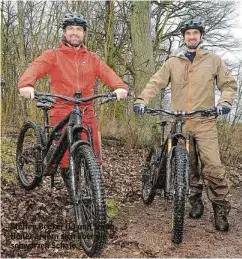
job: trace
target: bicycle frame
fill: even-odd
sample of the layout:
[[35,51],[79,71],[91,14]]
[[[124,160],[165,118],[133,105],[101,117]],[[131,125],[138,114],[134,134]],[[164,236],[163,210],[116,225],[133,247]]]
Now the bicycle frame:
[[[56,148],[46,166],[45,171],[48,171],[52,165],[58,165],[67,149],[71,147],[74,142],[77,141],[77,135],[80,136],[82,131],[86,131],[87,135],[87,141],[81,140],[85,143],[91,146],[92,144],[92,138],[91,134],[90,129],[83,126],[82,123],[82,118],[81,111],[77,103],[72,111],[61,120],[53,129],[50,135],[49,135],[44,156],[46,156],[54,140],[58,141]],[[45,129],[49,128],[48,124],[45,124]],[[67,127],[63,130],[65,126]],[[61,134],[60,136],[60,132],[62,132]],[[79,140],[80,142],[80,137]]]
[[[48,132],[50,127],[49,122],[48,111],[49,110],[45,109],[44,116],[44,133],[46,141],[45,149],[43,155],[44,175],[51,174],[51,185],[53,188],[54,182],[54,175],[57,170],[57,168],[67,149],[69,149],[70,157],[69,166],[69,170],[73,193],[73,198],[77,196],[75,196],[76,190],[75,192],[74,176],[75,168],[74,161],[72,155],[76,147],[80,145],[85,144],[92,146],[92,136],[90,128],[84,127],[82,123],[82,112],[78,104],[79,103],[75,103],[71,112],[67,115],[52,129],[51,133]],[[87,140],[81,140],[81,134],[84,130],[87,135]],[[55,142],[55,148],[53,152],[50,151],[51,147]],[[76,93],[74,97],[80,98],[80,94]],[[47,159],[48,152],[51,152],[50,158]]]
[[[69,150],[69,171],[73,192],[75,198],[75,176],[74,178],[75,168],[73,154],[77,148],[81,145],[87,145],[92,146],[92,129],[90,126],[84,127],[82,121],[82,112],[80,108],[79,104],[85,102],[101,97],[105,97],[107,98],[106,102],[112,100],[116,99],[116,93],[109,93],[97,95],[90,97],[85,98],[81,98],[81,93],[75,93],[74,98],[72,98],[56,94],[45,94],[37,92],[36,93],[37,96],[45,95],[45,99],[41,99],[36,105],[44,110],[44,135],[43,140],[44,144],[43,151],[43,175],[51,175],[51,185],[53,188],[54,182],[54,176],[57,170],[57,168],[64,155],[67,150]],[[65,100],[74,102],[73,108],[71,112],[64,117],[57,125],[56,124],[50,133],[49,131],[50,127],[49,122],[48,111],[52,107],[47,103],[56,101],[51,97],[56,97],[61,98]],[[87,140],[81,139],[82,133],[85,132],[87,136]]]
[[[183,134],[182,131],[182,126],[185,122],[182,116],[177,116],[175,120],[173,128],[174,128],[174,131],[170,131],[166,138],[164,136],[164,130],[167,123],[168,122],[164,121],[160,123],[162,135],[161,136],[161,148],[158,171],[160,176],[160,174],[165,171],[162,169],[166,168],[166,189],[165,193],[168,198],[171,194],[172,190],[171,189],[170,183],[171,177],[171,161],[173,153],[174,148],[176,147],[178,143],[178,139],[182,139],[186,145],[187,155],[189,152],[190,136],[187,134]],[[186,173],[186,178],[189,182],[188,176],[188,172],[189,168],[187,168]],[[189,193],[189,190],[187,190],[187,193]],[[189,186],[188,182],[187,183],[187,186]],[[188,160],[188,155],[187,158]]]

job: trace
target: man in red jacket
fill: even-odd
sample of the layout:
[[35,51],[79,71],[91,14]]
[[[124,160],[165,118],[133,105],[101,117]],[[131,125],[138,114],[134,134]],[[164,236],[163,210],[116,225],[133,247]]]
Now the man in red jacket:
[[[63,20],[63,37],[58,48],[44,51],[42,55],[35,59],[29,67],[28,67],[19,81],[18,87],[21,95],[27,98],[34,98],[34,84],[36,80],[49,74],[52,93],[59,94],[63,94],[72,97],[75,92],[81,92],[83,97],[88,97],[94,95],[94,83],[97,76],[109,86],[114,89],[118,100],[126,98],[128,93],[128,88],[112,69],[101,60],[95,53],[89,52],[83,43],[87,27],[87,23],[82,15],[75,13],[67,13]],[[101,148],[99,139],[97,122],[94,116],[94,112],[93,101],[80,106],[84,113],[83,124],[92,126],[93,136],[93,147],[100,164],[102,163],[101,156]],[[72,103],[63,103],[54,104],[50,116],[51,125],[55,125],[66,115],[72,110]],[[63,158],[60,165],[61,168],[68,168],[69,164],[68,159],[68,154],[66,153]],[[67,172],[67,170],[61,170],[63,171]]]

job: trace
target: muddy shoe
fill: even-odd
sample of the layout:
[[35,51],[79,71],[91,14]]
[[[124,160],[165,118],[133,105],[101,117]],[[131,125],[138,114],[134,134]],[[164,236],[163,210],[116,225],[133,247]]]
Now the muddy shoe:
[[201,199],[195,199],[197,200],[193,200],[191,203],[191,207],[192,205],[190,212],[189,211],[189,215],[191,218],[195,218],[197,219],[202,217],[204,211],[204,207],[203,203]]
[[229,230],[229,224],[227,218],[229,211],[229,209],[228,209],[224,206],[212,203],[214,204],[212,204],[214,211],[215,226],[218,231],[222,231],[225,232]]

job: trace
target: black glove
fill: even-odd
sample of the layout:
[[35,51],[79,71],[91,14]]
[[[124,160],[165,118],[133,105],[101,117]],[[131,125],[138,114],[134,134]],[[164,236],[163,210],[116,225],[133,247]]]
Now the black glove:
[[219,103],[216,108],[217,109],[217,113],[220,115],[227,115],[230,111],[232,106],[227,102],[221,102],[223,103]]
[[143,104],[137,103],[133,105],[133,111],[138,114],[144,114],[145,110],[145,105]]

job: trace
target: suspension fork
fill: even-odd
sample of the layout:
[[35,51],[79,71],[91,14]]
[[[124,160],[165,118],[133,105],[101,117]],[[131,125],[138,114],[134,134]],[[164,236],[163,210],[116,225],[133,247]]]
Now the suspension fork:
[[172,155],[174,148],[173,146],[172,148],[172,137],[170,132],[168,136],[168,141],[167,143],[168,147],[167,152],[167,157],[166,174],[166,180],[165,193],[165,197],[168,198],[172,195],[171,190],[171,184],[170,186],[171,178],[171,173],[172,175],[171,168],[171,161]]
[[175,130],[177,137],[177,144],[183,145],[186,151],[186,169],[184,177],[185,177],[186,187],[186,193],[189,194],[190,192],[190,190],[189,185],[190,187],[189,180],[189,154],[190,142],[190,138],[189,134],[185,134],[185,135],[181,132],[183,132],[182,127],[185,122],[184,118],[183,117],[179,117],[179,118],[176,122],[176,130]]
[[183,146],[186,152],[186,158],[185,156],[186,162],[186,168],[184,178],[185,176],[186,188],[186,194],[188,195],[190,194],[190,190],[189,186],[190,188],[189,175],[189,158],[190,142],[190,136],[187,134],[183,135],[182,134],[180,138],[178,138],[177,143],[178,143]]
[[186,194],[189,195],[190,193],[190,184],[189,169],[189,158],[190,144],[191,138],[190,140],[190,135],[187,134],[186,137],[185,141],[186,155],[186,170],[185,174],[186,186]]
[[91,144],[87,141],[81,140],[76,140],[75,135],[77,135],[81,134],[82,130],[85,129],[82,125],[78,124],[73,127],[71,126],[67,126],[67,135],[69,150],[69,172],[70,176],[71,192],[71,198],[75,206],[79,203],[77,195],[76,184],[76,169],[73,155],[78,146],[85,144],[89,145]]
[[[172,144],[172,140],[174,137],[175,136],[172,137],[171,134],[169,134],[168,139],[168,153],[167,164],[166,169],[167,167],[166,178],[166,192],[167,198],[169,195],[173,195],[172,190],[171,182],[172,174],[171,166],[172,158],[175,154],[175,148],[179,147],[178,146],[177,144],[179,143],[185,147],[186,153],[186,168],[184,178],[185,176],[186,188],[186,193],[188,194],[190,193],[189,182],[189,152],[190,136],[188,135],[187,134],[185,138],[183,135],[178,134],[177,133],[178,137],[180,135],[180,138],[178,138],[177,142],[173,147]],[[181,140],[180,142],[178,141]]]

